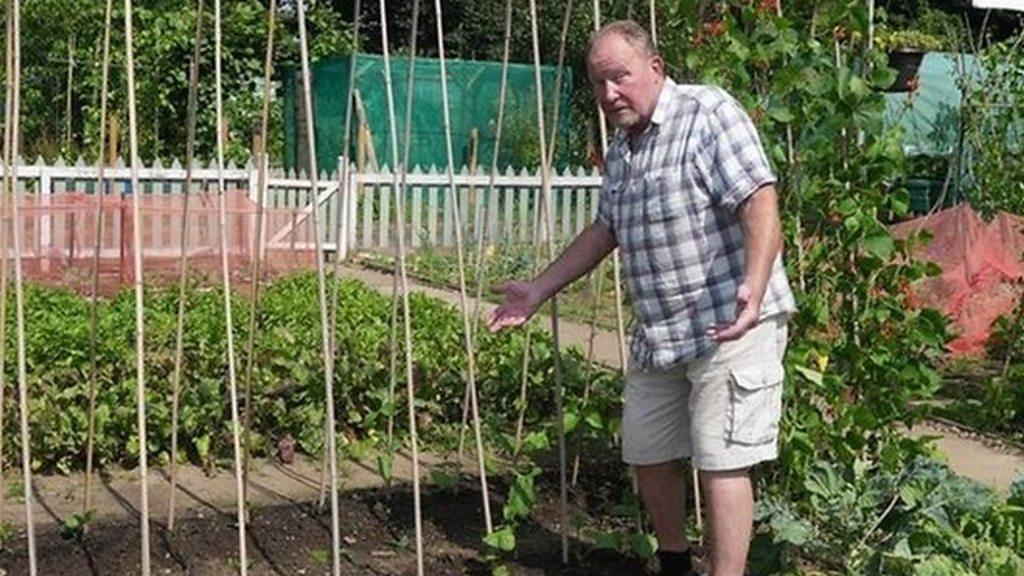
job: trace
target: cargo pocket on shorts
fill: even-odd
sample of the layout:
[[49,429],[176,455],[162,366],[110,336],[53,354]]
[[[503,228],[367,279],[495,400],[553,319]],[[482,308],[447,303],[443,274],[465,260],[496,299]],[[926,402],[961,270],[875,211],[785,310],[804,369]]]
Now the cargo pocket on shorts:
[[766,365],[730,370],[730,397],[729,440],[738,444],[757,445],[773,442],[777,436],[782,404],[782,384],[784,372],[780,362],[772,362]]

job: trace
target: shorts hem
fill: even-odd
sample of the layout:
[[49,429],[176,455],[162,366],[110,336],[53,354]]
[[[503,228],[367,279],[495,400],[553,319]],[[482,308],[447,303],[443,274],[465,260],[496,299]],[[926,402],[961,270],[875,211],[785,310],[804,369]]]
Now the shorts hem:
[[778,456],[778,447],[773,443],[762,446],[744,447],[741,453],[726,454],[715,457],[694,457],[694,465],[698,470],[715,472],[716,471],[727,471],[745,469],[763,462],[776,460]]
[[622,454],[622,460],[624,464],[635,466],[653,466],[692,458],[691,451],[685,450],[680,450],[675,453],[665,453],[650,455]]

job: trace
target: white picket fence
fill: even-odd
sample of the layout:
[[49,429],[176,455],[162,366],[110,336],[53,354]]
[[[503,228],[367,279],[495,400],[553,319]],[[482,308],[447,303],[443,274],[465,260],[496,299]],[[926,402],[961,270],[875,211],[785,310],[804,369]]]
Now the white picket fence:
[[[386,168],[373,172],[359,172],[351,167],[346,202],[339,200],[339,169],[319,176],[316,202],[323,250],[347,255],[355,250],[370,251],[392,249],[396,236],[393,202],[397,176]],[[471,173],[465,166],[454,175],[465,242],[473,241],[484,233],[489,244],[531,243],[535,231],[541,179],[538,171],[507,169],[492,181],[489,173]],[[405,175],[405,234],[410,249],[455,246],[453,199],[446,170],[434,167],[424,170],[416,166]],[[555,174],[551,181],[557,239],[568,239],[583,229],[595,217],[601,178],[596,170],[574,169]],[[80,160],[70,164],[61,159],[49,165],[40,159],[32,163],[18,163],[18,190],[38,197],[39,204],[46,206],[48,197],[68,192],[95,193],[99,169]],[[265,247],[289,243],[293,249],[312,249],[312,241],[296,243],[290,232],[306,225],[312,208],[310,179],[305,174],[271,170],[265,207],[293,212],[288,224],[265,232]],[[183,194],[187,171],[177,160],[167,167],[159,162],[140,168],[138,176],[142,194],[162,196]],[[259,173],[251,161],[243,168],[230,163],[223,171],[226,190],[245,190],[255,206]],[[105,171],[107,194],[127,195],[131,193],[131,171],[120,161]],[[59,243],[70,231],[55,230],[66,223],[43,214],[38,225],[37,247],[42,248]],[[218,170],[206,164],[192,169],[193,191],[216,191]],[[147,236],[177,242],[175,235],[156,232]],[[156,225],[174,226],[163,218]],[[211,231],[197,230],[196,234],[215,234]]]

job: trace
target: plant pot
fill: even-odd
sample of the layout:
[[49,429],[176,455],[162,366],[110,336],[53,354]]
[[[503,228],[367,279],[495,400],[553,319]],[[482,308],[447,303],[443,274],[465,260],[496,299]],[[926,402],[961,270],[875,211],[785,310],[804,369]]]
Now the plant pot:
[[888,53],[888,65],[897,71],[897,77],[893,84],[888,90],[891,92],[909,92],[914,90],[917,85],[918,70],[926,52],[915,50],[897,50]]

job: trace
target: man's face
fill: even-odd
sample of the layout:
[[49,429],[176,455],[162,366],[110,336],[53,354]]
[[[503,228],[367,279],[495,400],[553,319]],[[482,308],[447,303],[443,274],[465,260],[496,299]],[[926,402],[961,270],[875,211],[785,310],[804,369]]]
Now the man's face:
[[664,79],[663,72],[663,62],[660,57],[648,55],[617,34],[609,34],[599,39],[592,49],[587,60],[588,76],[596,98],[610,121],[617,127],[633,134],[638,134],[646,127],[655,108]]

